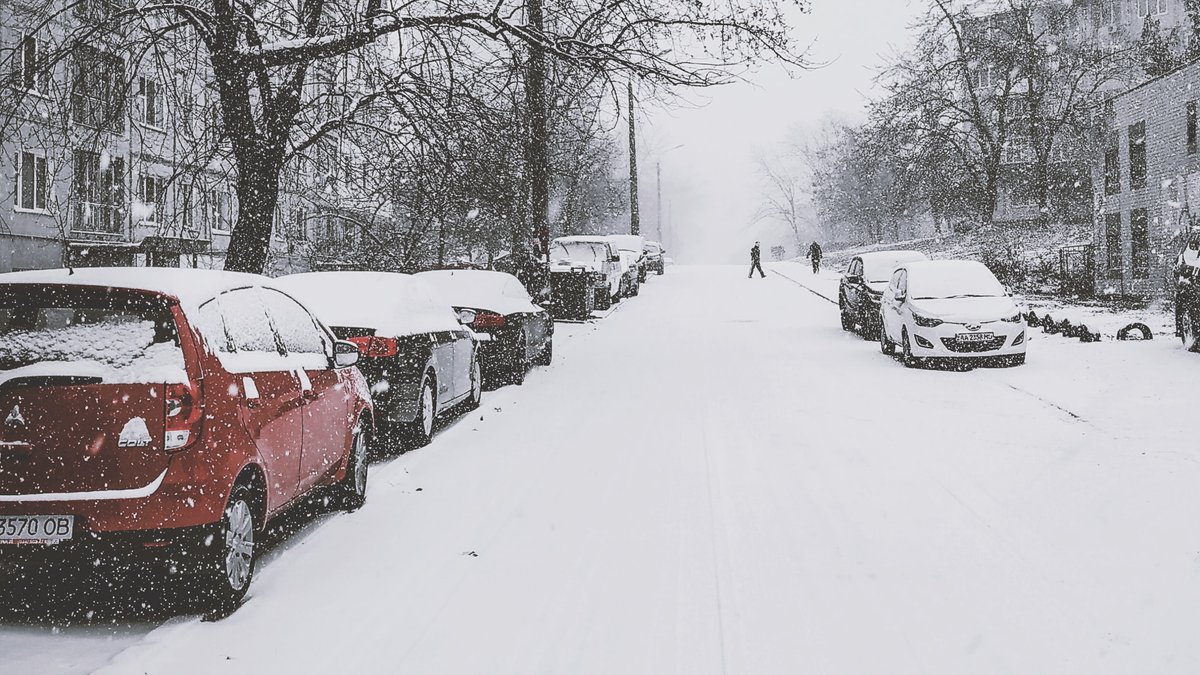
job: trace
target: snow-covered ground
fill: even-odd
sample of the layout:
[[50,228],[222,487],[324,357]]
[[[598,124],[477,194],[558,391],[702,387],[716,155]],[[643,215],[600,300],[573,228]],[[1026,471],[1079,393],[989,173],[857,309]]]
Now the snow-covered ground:
[[745,267],[673,268],[600,323],[558,325],[554,366],[534,371],[524,385],[486,394],[482,409],[446,428],[430,446],[373,467],[368,504],[357,513],[320,517],[283,542],[260,570],[247,603],[228,619],[208,623],[188,614],[166,619],[97,619],[0,621],[0,672],[183,675],[204,673],[659,674],[1143,674],[1200,672],[1200,526],[1200,467],[1188,429],[1198,360],[1171,341],[1087,344],[1034,333],[1027,366],[959,372],[909,370],[838,326],[837,307],[800,286],[826,293],[828,282],[797,265],[775,265],[766,279],[746,279]]

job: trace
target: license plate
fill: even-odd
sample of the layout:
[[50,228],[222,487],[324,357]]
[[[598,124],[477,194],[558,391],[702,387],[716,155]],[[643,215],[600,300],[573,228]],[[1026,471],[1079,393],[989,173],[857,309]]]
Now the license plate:
[[957,341],[967,343],[989,342],[994,338],[994,333],[987,332],[989,333],[960,333],[956,335]]
[[53,543],[71,539],[73,535],[73,526],[74,516],[0,516],[0,544],[43,543]]

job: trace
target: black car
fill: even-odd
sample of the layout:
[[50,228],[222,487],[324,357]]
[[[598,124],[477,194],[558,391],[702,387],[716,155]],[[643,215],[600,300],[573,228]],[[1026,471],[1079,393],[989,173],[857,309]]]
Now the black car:
[[420,273],[414,276],[427,282],[458,311],[465,314],[460,318],[483,337],[480,343],[480,357],[485,380],[522,384],[531,365],[548,365],[552,362],[554,323],[548,311],[535,303],[520,281],[512,275],[493,271],[461,270],[440,270]]
[[1190,351],[1200,351],[1200,231],[1192,231],[1184,238],[1183,247],[1176,259],[1175,318],[1176,334],[1183,342],[1184,347]]
[[299,299],[330,327],[337,338],[357,344],[360,354],[358,365],[369,385],[379,437],[388,451],[425,445],[431,440],[435,420],[440,414],[456,406],[477,407],[482,395],[482,375],[474,332],[460,322],[453,309],[428,283],[412,275],[378,272],[337,271],[291,275],[274,279],[275,286]]
[[918,251],[899,250],[864,253],[851,259],[840,281],[839,296],[839,305],[842,329],[849,331],[859,330],[864,339],[876,339],[879,332],[880,299],[883,290],[889,282],[896,267],[904,263],[927,259],[926,255]]
[[645,265],[647,272],[652,271],[659,275],[665,274],[665,252],[658,242],[651,241],[647,241],[644,246],[645,260]]

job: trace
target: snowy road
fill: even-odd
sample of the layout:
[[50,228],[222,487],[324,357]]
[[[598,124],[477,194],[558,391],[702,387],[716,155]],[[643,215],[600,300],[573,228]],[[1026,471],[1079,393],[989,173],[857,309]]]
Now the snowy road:
[[[260,570],[248,602],[229,619],[205,624],[189,614],[154,623],[0,622],[0,672],[205,673],[635,674],[1147,674],[1200,672],[1200,465],[1190,429],[1199,359],[1166,342],[1088,344],[1036,335],[1025,368],[913,372],[838,327],[836,307],[778,274],[747,281],[743,267],[681,268],[659,277],[602,323],[559,326],[555,365],[533,372],[525,385],[489,393],[481,410],[449,427],[430,446],[374,467],[368,505],[357,513],[320,518],[283,543]],[[787,264],[776,269],[823,293],[830,282]]]

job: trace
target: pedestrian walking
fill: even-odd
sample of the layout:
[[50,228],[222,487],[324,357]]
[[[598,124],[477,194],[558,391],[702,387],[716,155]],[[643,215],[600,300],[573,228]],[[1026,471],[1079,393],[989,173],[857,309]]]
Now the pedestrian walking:
[[823,250],[817,242],[813,241],[810,245],[807,256],[811,261],[813,274],[819,273]]
[[752,278],[755,270],[759,271],[761,278],[765,278],[765,273],[761,267],[760,254],[760,242],[756,241],[750,252],[751,258],[751,266],[748,278]]

